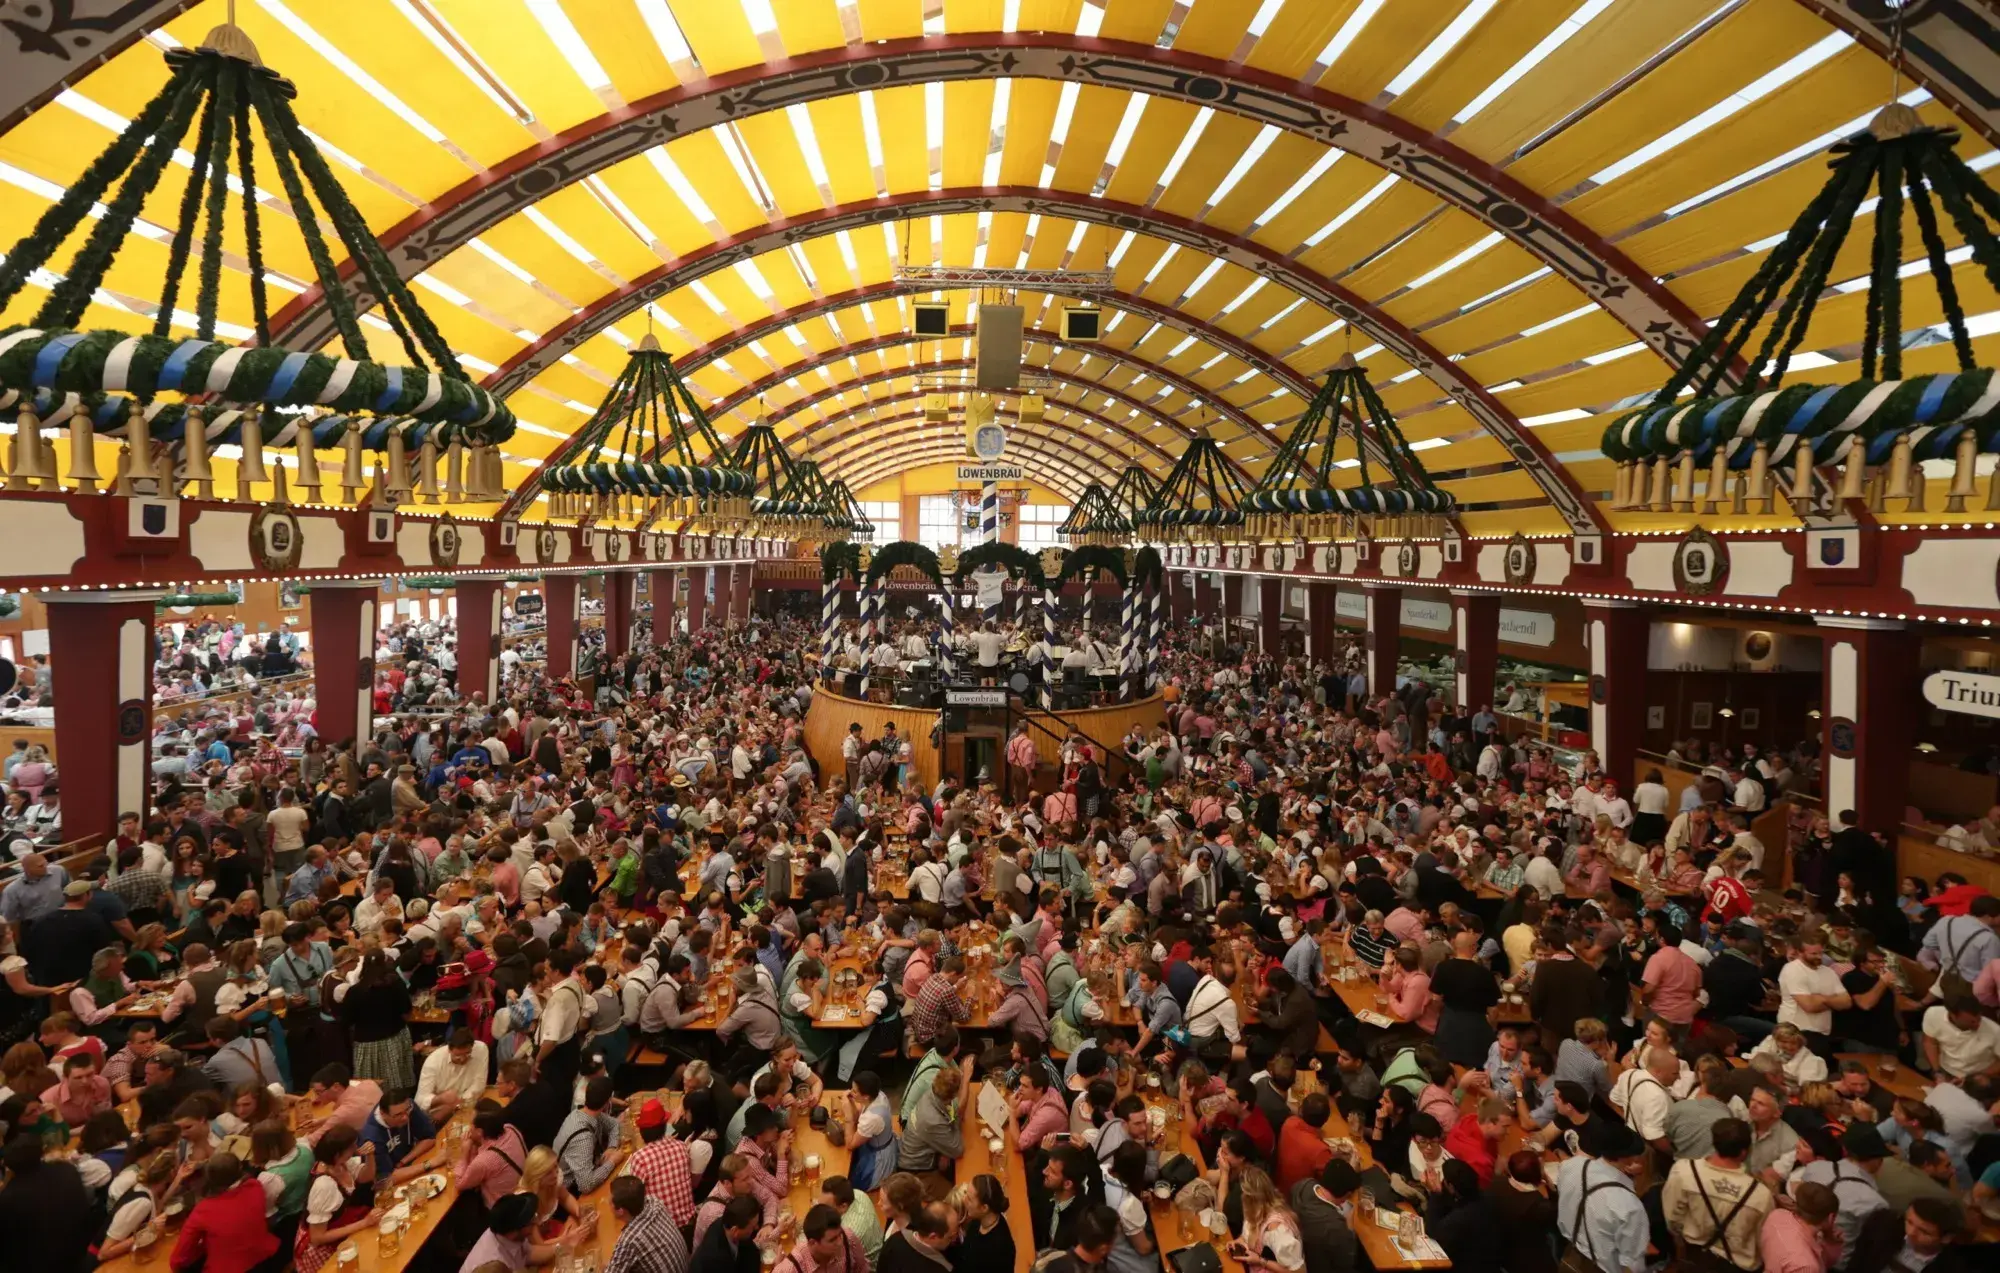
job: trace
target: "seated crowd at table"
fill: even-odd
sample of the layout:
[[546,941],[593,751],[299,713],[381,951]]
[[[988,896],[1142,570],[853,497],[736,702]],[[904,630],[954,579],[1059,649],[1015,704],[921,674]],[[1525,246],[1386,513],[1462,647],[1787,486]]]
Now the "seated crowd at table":
[[2000,1199],[2000,900],[1958,878],[1900,881],[1883,838],[1845,818],[1803,825],[1782,866],[1748,826],[1776,788],[1756,754],[1722,757],[1675,802],[1658,772],[1629,788],[1586,752],[1574,770],[1412,680],[1387,697],[1357,692],[1352,649],[1331,663],[1261,656],[1197,632],[1168,634],[1163,724],[1102,741],[1074,733],[1045,765],[1027,732],[1007,742],[1001,772],[922,779],[908,739],[855,726],[832,764],[807,754],[817,628],[783,616],[606,655],[593,631],[587,677],[558,680],[518,659],[497,703],[457,692],[436,624],[386,634],[370,736],[327,742],[303,696],[260,698],[205,728],[98,858],[73,871],[32,852],[0,897],[0,1265],[50,1271],[151,1262],[218,1273],[401,1267],[481,1273],[607,1260],[610,1273],[998,1273],[1002,1269],[1344,1273],[1360,1267],[1634,1273],[1674,1264],[1715,1273],[1915,1273],[1989,1266]]

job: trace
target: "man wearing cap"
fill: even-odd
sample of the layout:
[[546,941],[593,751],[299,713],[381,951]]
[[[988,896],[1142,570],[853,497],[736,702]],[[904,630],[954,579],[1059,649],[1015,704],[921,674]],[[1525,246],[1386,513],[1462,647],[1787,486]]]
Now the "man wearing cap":
[[[30,980],[39,985],[54,986],[83,981],[89,977],[95,953],[118,939],[111,925],[88,905],[94,886],[87,880],[74,880],[62,887],[63,904],[33,923],[20,943],[20,953],[28,960]],[[21,883],[16,881],[9,893]]]
[[656,1099],[649,1099],[639,1108],[636,1123],[642,1146],[630,1159],[629,1176],[642,1183],[646,1196],[664,1207],[675,1225],[684,1228],[692,1223],[696,1210],[693,1188],[693,1170],[689,1143],[667,1135],[669,1120],[665,1106]]
[[1880,1133],[1874,1126],[1857,1122],[1839,1140],[1847,1160],[1834,1162],[1820,1157],[1791,1173],[1788,1185],[1790,1191],[1807,1182],[1825,1185],[1834,1193],[1837,1205],[1834,1221],[1848,1249],[1836,1267],[1844,1268],[1864,1224],[1871,1215],[1886,1208],[1887,1204],[1876,1184],[1873,1174],[1889,1151]]
[[1561,1164],[1556,1175],[1558,1228],[1569,1246],[1604,1273],[1644,1273],[1651,1230],[1645,1207],[1632,1185],[1646,1164],[1646,1144],[1635,1131],[1613,1124],[1601,1147],[1602,1157],[1575,1154]]

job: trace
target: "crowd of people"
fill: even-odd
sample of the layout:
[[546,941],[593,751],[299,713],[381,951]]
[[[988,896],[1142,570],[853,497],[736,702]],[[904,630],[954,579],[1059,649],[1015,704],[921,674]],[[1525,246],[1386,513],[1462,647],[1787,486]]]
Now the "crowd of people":
[[[413,1262],[472,1273],[550,1265],[592,1239],[606,1189],[616,1273],[754,1273],[762,1246],[797,1273],[1162,1269],[1158,1204],[1216,1219],[1231,1258],[1252,1273],[1348,1273],[1371,1208],[1408,1208],[1456,1269],[1636,1273],[1673,1263],[1718,1273],[1921,1273],[1982,1266],[2000,1183],[2000,901],[1952,876],[1909,888],[1881,839],[1846,817],[1803,834],[1790,886],[1748,822],[1783,785],[1728,763],[1671,794],[1663,773],[1628,787],[1587,753],[1571,766],[1415,680],[1382,697],[1356,689],[1354,652],[1327,663],[1265,657],[1199,632],[1168,634],[1164,723],[1109,740],[1071,736],[1054,765],[1013,741],[989,782],[923,778],[914,740],[853,728],[839,756],[809,755],[818,624],[782,615],[612,654],[587,632],[589,677],[559,681],[518,660],[495,703],[455,685],[440,625],[396,624],[383,638],[375,728],[361,740],[321,740],[309,699],[273,693],[197,734],[99,859],[75,875],[31,852],[0,900],[0,1123],[6,1130],[0,1228],[24,1268],[71,1269],[125,1256],[178,1214],[173,1269],[316,1271],[376,1219],[388,1190],[434,1170],[452,1175],[459,1202]],[[823,1106],[849,1158],[788,1221],[793,1109]],[[1010,1122],[1007,1173],[959,1178],[978,1088],[1001,1096]],[[858,1030],[819,1028],[836,969],[857,970]],[[1888,1092],[1863,1057],[1891,1058],[1925,1076],[1923,1099]],[[1025,1207],[1032,1243],[1016,1243],[1010,1208]]]

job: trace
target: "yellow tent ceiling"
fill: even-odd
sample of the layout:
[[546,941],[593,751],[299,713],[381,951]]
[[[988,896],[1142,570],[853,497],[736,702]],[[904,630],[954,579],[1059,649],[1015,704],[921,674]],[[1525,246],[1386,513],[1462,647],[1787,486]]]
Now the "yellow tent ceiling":
[[[889,288],[896,263],[1114,269],[1116,292],[1151,312],[1113,310],[1100,348],[1032,339],[1027,363],[1056,377],[1028,465],[1052,489],[1071,490],[1136,461],[1164,474],[1191,427],[1209,422],[1232,458],[1256,475],[1305,405],[1300,395],[1345,351],[1360,358],[1429,468],[1465,504],[1471,532],[1559,531],[1563,522],[1476,416],[1430,377],[1275,277],[1158,232],[1020,212],[927,214],[926,194],[998,186],[1125,205],[1270,254],[1359,298],[1421,337],[1535,435],[1593,499],[1611,488],[1599,417],[1658,387],[1666,367],[1626,324],[1493,225],[1352,153],[1227,112],[1100,86],[1021,78],[904,85],[838,95],[690,134],[550,192],[429,267],[420,293],[470,371],[489,377],[554,331],[571,333],[550,365],[509,399],[524,426],[506,446],[508,485],[520,485],[589,416],[639,338],[652,329],[732,435],[761,410],[832,475],[872,480],[940,458],[911,398],[923,366],[969,358],[968,340],[903,343],[911,297]],[[937,0],[341,0],[239,0],[236,17],[267,63],[298,84],[297,112],[378,234],[525,151],[669,89],[803,55],[885,40],[1016,31],[1068,32],[1226,62],[1370,102],[1521,182],[1637,263],[1703,319],[1719,312],[1821,181],[1825,146],[1885,102],[1892,80],[1884,62],[1796,0]],[[224,0],[205,0],[111,60],[0,137],[0,243],[18,239],[165,80],[162,49],[195,43],[224,18]],[[774,222],[892,198],[907,204],[904,221],[817,236],[726,266],[607,325],[591,317],[636,279]],[[186,172],[175,166],[155,193],[84,325],[138,329],[148,322]],[[1813,379],[1851,379],[1865,297],[1851,292],[1823,302],[1806,344]],[[286,295],[313,277],[298,235],[281,221],[265,229],[267,272]],[[242,240],[233,223],[225,247],[223,316],[238,336],[250,321]],[[1984,279],[1962,270],[1958,282],[1977,331],[2000,329],[2000,302]],[[1904,302],[1912,332],[1941,319],[1936,294],[1920,277]],[[1024,293],[1029,328],[1055,330],[1065,298]],[[1834,278],[1864,273],[1867,233],[1853,234]],[[1898,87],[1934,123],[1951,118],[1907,82]],[[0,318],[20,323],[41,300],[31,287]],[[1995,157],[1970,133],[1960,153],[1983,164]],[[961,325],[976,293],[946,294]]]

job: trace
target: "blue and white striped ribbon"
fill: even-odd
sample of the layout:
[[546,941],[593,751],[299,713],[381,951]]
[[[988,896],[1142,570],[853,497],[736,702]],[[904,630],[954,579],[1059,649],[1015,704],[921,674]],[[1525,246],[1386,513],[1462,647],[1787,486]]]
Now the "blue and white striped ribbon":
[[982,545],[997,542],[999,538],[999,493],[997,483],[984,483],[981,488],[980,507],[980,537],[979,541]]
[[1043,627],[1042,662],[1040,673],[1042,706],[1044,710],[1053,710],[1053,684],[1056,664],[1052,654],[1057,638],[1057,611],[1059,592],[1053,588],[1044,588],[1042,621]]
[[1164,611],[1162,591],[1163,578],[1156,578],[1151,586],[1148,629],[1145,651],[1146,687],[1149,693],[1156,692],[1160,682],[1159,663],[1160,646],[1163,630]]
[[823,581],[822,591],[821,650],[823,671],[830,671],[833,664],[837,633],[840,592],[839,581]]
[[955,674],[954,644],[956,595],[948,591],[940,597],[941,607],[940,638],[938,660],[940,669],[947,679]]
[[1136,586],[1129,583],[1123,591],[1121,610],[1121,631],[1119,651],[1119,697],[1122,701],[1130,696],[1134,654],[1134,629],[1136,606]]

